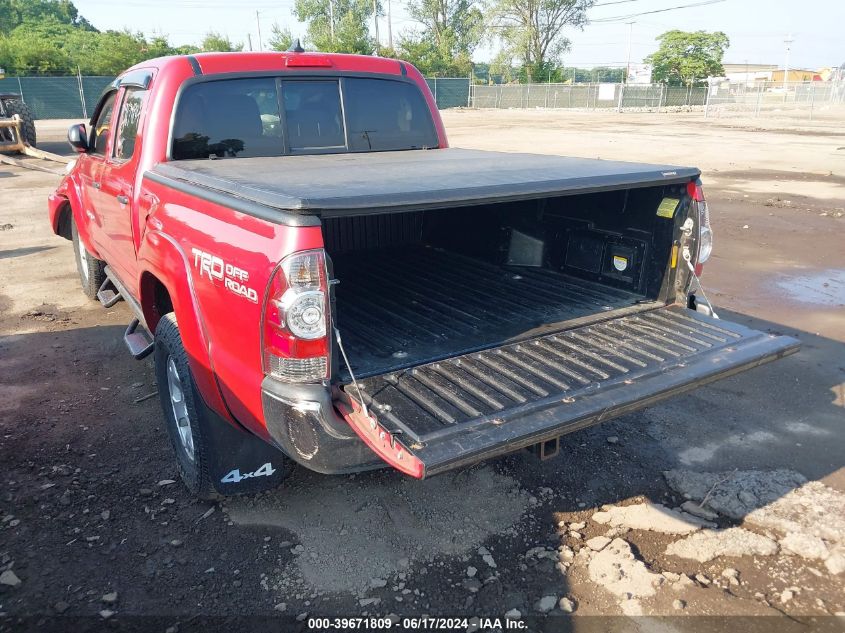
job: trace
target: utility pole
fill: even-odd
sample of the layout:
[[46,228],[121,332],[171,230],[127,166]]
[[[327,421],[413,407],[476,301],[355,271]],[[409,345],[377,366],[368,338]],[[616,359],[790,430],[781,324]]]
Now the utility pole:
[[248,48],[251,53],[253,50],[252,44],[251,35],[250,33],[247,33],[248,41]]
[[786,52],[784,72],[783,85],[784,91],[786,92],[788,83],[789,61],[791,45],[794,41],[792,34],[789,34],[784,41],[786,48]]
[[628,22],[629,27],[629,31],[627,49],[627,59],[625,81],[624,83],[629,83],[630,71],[631,59],[632,37],[633,26],[634,22]]
[[387,0],[387,5],[388,9],[387,13],[388,25],[388,45],[391,50],[393,50],[392,20],[391,4],[391,0]]
[[378,54],[380,46],[379,28],[378,19],[378,0],[373,0],[374,20],[375,49],[376,54]]
[[263,50],[261,34],[260,19],[260,14],[257,9],[255,13],[256,17],[258,34],[258,50],[261,51]]
[[332,44],[334,44],[335,34],[334,23],[333,0],[329,0],[328,4],[329,6],[329,11],[330,33],[330,37]]

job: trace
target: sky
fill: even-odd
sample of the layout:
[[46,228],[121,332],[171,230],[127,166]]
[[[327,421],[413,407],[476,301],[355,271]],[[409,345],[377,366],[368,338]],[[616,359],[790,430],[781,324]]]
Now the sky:
[[[724,63],[776,64],[782,67],[786,60],[786,39],[791,39],[789,67],[812,69],[845,63],[845,0],[649,0],[599,0],[589,13],[591,22],[581,31],[569,29],[565,33],[572,43],[563,60],[566,66],[589,67],[602,65],[626,66],[629,32],[631,36],[631,62],[638,62],[657,48],[656,36],[670,29],[724,31],[732,42],[725,56]],[[265,46],[273,23],[289,27],[294,36],[305,36],[305,27],[292,16],[293,0],[77,0],[73,0],[81,13],[100,30],[129,28],[149,35],[165,34],[174,45],[198,43],[207,32],[214,31],[227,35],[234,41],[245,42],[251,37],[253,48],[257,50],[259,22]],[[414,27],[415,23],[409,19],[402,0],[390,0],[392,4],[393,36]],[[497,49],[496,44],[486,44],[476,51],[474,61],[489,61]],[[384,16],[379,23],[380,40],[387,45],[387,20]],[[707,5],[667,11],[662,9],[703,2]]]

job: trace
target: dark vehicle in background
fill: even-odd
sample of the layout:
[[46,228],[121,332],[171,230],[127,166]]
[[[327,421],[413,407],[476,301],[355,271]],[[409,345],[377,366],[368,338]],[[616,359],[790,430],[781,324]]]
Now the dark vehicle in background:
[[[31,111],[18,94],[8,93],[0,93],[0,119],[11,118],[17,114],[21,119],[21,123],[20,128],[23,141],[32,147],[36,146],[36,137],[35,120]],[[0,142],[5,142],[14,143],[20,140],[14,137],[14,132],[8,128],[0,128]]]

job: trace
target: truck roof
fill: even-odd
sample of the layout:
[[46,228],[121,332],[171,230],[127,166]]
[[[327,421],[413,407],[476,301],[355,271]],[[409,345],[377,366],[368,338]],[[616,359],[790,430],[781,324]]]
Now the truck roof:
[[701,172],[695,168],[555,156],[450,148],[445,149],[202,160],[185,160],[160,163],[144,174],[147,178],[190,193],[205,191],[292,214],[332,217],[458,206],[650,186],[683,183],[699,176]]
[[409,63],[395,59],[372,56],[335,53],[275,51],[263,52],[213,52],[161,57],[143,61],[124,71],[121,75],[140,69],[157,68],[164,71],[173,66],[185,67],[189,64],[194,67],[196,74],[206,75],[243,72],[283,72],[287,70],[307,70],[346,72],[363,72],[402,75],[409,72],[418,73]]

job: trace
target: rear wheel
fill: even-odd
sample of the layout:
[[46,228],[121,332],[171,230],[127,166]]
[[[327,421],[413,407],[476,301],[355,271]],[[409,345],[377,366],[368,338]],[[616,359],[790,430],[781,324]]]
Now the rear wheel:
[[18,99],[4,100],[3,105],[9,118],[16,114],[20,116],[22,120],[20,128],[23,139],[29,146],[36,147],[36,136],[35,121],[32,113],[28,106]]
[[188,363],[187,353],[182,343],[178,325],[174,313],[168,313],[161,318],[155,330],[155,371],[160,399],[170,440],[176,456],[177,466],[181,478],[191,493],[200,499],[214,499],[216,495],[210,474],[209,463],[211,447],[206,432],[208,425]]
[[76,222],[73,220],[71,228],[72,240],[77,269],[84,294],[91,299],[96,299],[98,290],[106,279],[105,268],[105,262],[96,258],[88,252],[78,233]]

